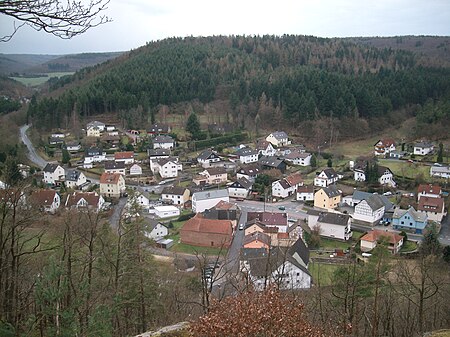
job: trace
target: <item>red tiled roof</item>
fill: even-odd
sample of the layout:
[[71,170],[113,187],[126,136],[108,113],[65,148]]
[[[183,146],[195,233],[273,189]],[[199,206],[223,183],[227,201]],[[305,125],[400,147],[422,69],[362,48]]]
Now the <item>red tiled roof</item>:
[[379,230],[374,230],[361,237],[361,241],[362,240],[370,242],[374,242],[380,240],[383,236],[383,238],[387,238],[391,244],[395,244],[402,240],[404,236],[401,236],[395,233]]
[[104,172],[101,176],[100,179],[100,183],[103,184],[118,184],[121,174],[117,173],[108,173]]
[[420,184],[418,188],[418,193],[434,194],[437,195],[441,194],[442,191],[440,186],[439,185],[425,184]]
[[417,210],[426,212],[428,211],[442,213],[444,210],[444,199],[442,198],[425,197],[421,197],[419,200],[418,206]]
[[285,178],[291,186],[293,186],[297,185],[303,181],[303,180],[300,173],[294,173]]
[[312,185],[302,185],[304,186],[300,186],[297,188],[297,192],[300,193],[313,193],[314,191],[314,186]]
[[260,212],[248,212],[247,216],[247,220],[248,222],[253,220],[256,219],[264,225],[280,225],[287,226],[287,214],[285,213]]
[[53,202],[55,197],[56,191],[54,190],[41,190],[34,192],[31,197],[32,202],[33,202],[39,205],[46,206],[50,206]]
[[114,154],[115,160],[128,159],[130,159],[134,158],[134,152],[130,151],[126,152],[117,152]]
[[201,216],[201,214],[196,214],[194,217],[185,222],[181,229],[181,230],[186,231],[192,231],[200,233],[210,233],[223,234],[227,234],[232,235],[232,222],[229,220],[218,220],[206,219]]
[[72,194],[68,195],[65,206],[68,207],[76,206],[78,202],[82,199],[86,200],[89,206],[97,206],[99,201],[99,195],[95,192],[73,192]]

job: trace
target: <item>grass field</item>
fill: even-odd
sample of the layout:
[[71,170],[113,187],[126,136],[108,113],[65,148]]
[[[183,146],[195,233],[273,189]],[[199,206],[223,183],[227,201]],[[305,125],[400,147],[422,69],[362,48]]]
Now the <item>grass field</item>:
[[418,175],[423,174],[425,179],[430,179],[429,171],[431,167],[415,163],[411,163],[406,161],[398,160],[380,159],[379,162],[380,165],[388,167],[395,175],[415,179]]
[[42,84],[52,77],[59,77],[57,78],[67,75],[71,75],[75,72],[56,72],[54,73],[47,73],[48,76],[38,77],[10,77],[13,79],[27,86],[37,86]]
[[334,273],[340,266],[341,265],[333,264],[328,264],[315,262],[311,262],[308,267],[309,270],[313,278],[314,282],[316,285],[320,282],[321,287],[322,286],[328,286],[332,284],[332,277]]

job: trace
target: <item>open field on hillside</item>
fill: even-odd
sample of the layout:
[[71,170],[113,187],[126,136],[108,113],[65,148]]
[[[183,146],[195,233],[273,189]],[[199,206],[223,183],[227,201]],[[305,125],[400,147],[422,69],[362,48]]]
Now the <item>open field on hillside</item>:
[[37,86],[42,84],[49,80],[50,78],[55,77],[59,77],[57,78],[67,75],[71,75],[75,72],[57,72],[53,73],[49,73],[45,74],[48,76],[36,77],[10,77],[13,79],[27,86]]
[[409,178],[415,179],[418,175],[423,174],[424,179],[430,179],[429,171],[430,173],[430,167],[428,166],[417,163],[412,163],[405,161],[400,160],[380,159],[379,162],[380,165],[390,168],[393,173],[398,176],[403,176]]

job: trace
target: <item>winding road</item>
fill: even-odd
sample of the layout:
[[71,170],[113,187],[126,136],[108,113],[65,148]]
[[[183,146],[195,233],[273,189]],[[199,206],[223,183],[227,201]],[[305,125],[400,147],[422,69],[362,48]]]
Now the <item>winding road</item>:
[[27,124],[20,127],[20,137],[23,143],[27,146],[28,150],[28,154],[27,155],[30,161],[41,168],[42,169],[49,163],[41,157],[36,151],[32,143],[28,137],[26,133],[29,128],[30,128],[31,124]]

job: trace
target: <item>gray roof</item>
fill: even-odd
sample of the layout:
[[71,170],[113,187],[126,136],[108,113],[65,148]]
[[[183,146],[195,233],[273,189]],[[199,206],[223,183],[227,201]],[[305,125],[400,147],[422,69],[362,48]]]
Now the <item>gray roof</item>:
[[269,157],[265,156],[266,157],[262,157],[258,160],[259,164],[266,166],[275,167],[275,168],[279,166],[283,163],[283,160],[278,158],[273,157]]
[[169,125],[161,124],[153,124],[147,131],[150,133],[160,133],[160,132],[164,133],[168,133],[170,128],[170,126]]
[[432,143],[423,141],[422,142],[418,142],[414,144],[414,147],[425,148],[433,147],[434,145]]
[[[355,190],[352,197],[353,201],[360,201],[365,200],[376,194],[374,194],[367,192],[356,190]],[[394,206],[393,205],[386,196],[382,195],[378,195],[378,196],[383,203],[386,211],[392,208]]]
[[252,187],[253,183],[248,180],[244,177],[241,177],[235,182],[230,186],[236,187],[241,186],[242,188],[249,189]]
[[156,136],[153,140],[153,143],[173,143],[174,141],[172,137],[164,135],[158,135],[160,136]]
[[105,170],[125,169],[125,163],[122,161],[118,162],[112,161],[106,161],[104,165],[105,166]]
[[258,153],[258,151],[248,147],[244,147],[246,148],[242,148],[237,151],[236,150],[236,155],[241,156],[246,156],[257,155]]
[[337,196],[341,194],[341,192],[335,185],[331,185],[327,187],[322,187],[322,188],[327,195],[329,197],[333,197]]
[[81,174],[81,172],[74,170],[68,170],[65,177],[66,181],[77,181],[78,179]]
[[299,238],[289,249],[289,254],[294,257],[295,254],[298,254],[300,258],[301,258],[305,265],[308,265],[309,261],[310,253],[308,248],[305,244],[301,238]]
[[343,226],[347,226],[350,216],[347,214],[343,214],[327,212],[323,212],[319,214],[318,222],[326,223]]
[[149,157],[165,156],[169,156],[170,154],[170,150],[168,149],[163,149],[160,148],[156,149],[149,149],[148,151]]
[[91,147],[86,150],[86,154],[89,156],[99,155],[103,152],[101,148],[95,147]]
[[267,251],[265,248],[241,248],[240,253],[240,259],[244,261],[246,261],[252,259],[267,257],[268,252]]
[[149,226],[148,228],[150,233],[158,224],[159,224],[165,227],[168,227],[166,226],[161,222],[156,220],[152,220],[152,218],[149,222]]
[[401,208],[395,209],[393,216],[394,219],[398,219],[400,218],[407,213],[408,213],[412,216],[415,221],[424,222],[426,219],[427,218],[426,213],[417,212],[413,207],[410,207],[408,210],[400,209]]
[[251,164],[240,168],[238,171],[238,173],[250,176],[255,176],[261,172],[261,169],[259,165],[257,164]]
[[216,153],[211,150],[206,150],[202,152],[201,152],[197,158],[199,160],[204,160],[208,159],[212,157],[214,158],[218,158],[219,157]]
[[283,131],[276,131],[272,133],[273,137],[279,140],[282,139],[287,139],[288,137],[287,133]]
[[97,121],[93,121],[87,124],[87,128],[96,127],[100,126],[105,127],[105,123],[104,123]]
[[323,171],[327,177],[328,178],[330,179],[333,178],[337,177],[337,174],[333,168],[326,168],[328,169],[324,169]]
[[60,164],[53,164],[49,163],[44,167],[43,171],[46,172],[51,172],[51,173],[55,172],[55,171],[59,165]]
[[219,190],[213,190],[197,192],[193,194],[193,199],[196,199],[197,201],[211,199],[228,197],[228,190],[226,189],[221,189]]
[[379,195],[373,194],[375,195],[372,195],[366,199],[365,200],[369,206],[373,211],[377,210],[383,207],[384,205],[384,203]]
[[163,188],[162,194],[180,195],[182,195],[185,193],[186,189],[186,188],[179,186],[167,186]]
[[450,173],[450,165],[449,167],[443,166],[439,166],[433,165],[431,168],[431,174],[438,173]]

